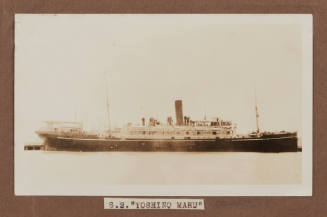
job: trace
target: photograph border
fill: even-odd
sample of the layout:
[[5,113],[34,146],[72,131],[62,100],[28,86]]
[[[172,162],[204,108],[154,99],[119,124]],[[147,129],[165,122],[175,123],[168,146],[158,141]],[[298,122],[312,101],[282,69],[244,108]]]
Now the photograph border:
[[[323,84],[327,79],[325,71],[325,59],[327,55],[327,45],[324,41],[327,37],[327,29],[325,25],[327,2],[321,1],[292,0],[260,1],[255,0],[245,1],[233,1],[223,0],[218,2],[213,0],[199,1],[153,1],[147,0],[142,2],[113,0],[109,1],[94,2],[85,0],[73,1],[68,4],[66,1],[45,1],[37,0],[29,1],[5,0],[1,2],[3,8],[0,12],[0,35],[2,42],[0,46],[1,77],[0,82],[0,117],[1,121],[0,130],[0,144],[2,149],[0,155],[2,162],[0,166],[0,213],[7,217],[16,216],[59,216],[79,217],[115,215],[113,216],[217,216],[231,217],[236,215],[249,216],[295,216],[304,217],[322,215],[327,213],[326,203],[327,187],[324,182],[327,178],[327,165],[325,161],[327,154],[327,149],[325,145],[327,141],[327,136],[323,130],[327,127],[326,116],[326,98],[327,86]],[[92,13],[96,14],[103,13],[107,14],[124,13],[148,13],[165,14],[174,13],[183,14],[187,13],[216,14],[236,13],[245,14],[313,14],[314,37],[313,52],[314,56],[313,97],[313,119],[313,197],[272,197],[268,196],[258,197],[200,197],[205,199],[205,211],[164,211],[150,210],[144,211],[114,210],[109,212],[103,210],[103,197],[85,196],[65,197],[43,196],[14,196],[14,189],[14,17],[14,13],[71,13],[75,14]]]

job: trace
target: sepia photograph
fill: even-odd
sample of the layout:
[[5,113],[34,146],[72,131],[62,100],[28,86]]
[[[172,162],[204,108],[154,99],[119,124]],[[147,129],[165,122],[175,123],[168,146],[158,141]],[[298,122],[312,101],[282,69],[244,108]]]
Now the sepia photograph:
[[182,196],[312,196],[312,15],[292,14],[276,15],[162,14],[15,14],[14,141],[15,195],[45,195]]

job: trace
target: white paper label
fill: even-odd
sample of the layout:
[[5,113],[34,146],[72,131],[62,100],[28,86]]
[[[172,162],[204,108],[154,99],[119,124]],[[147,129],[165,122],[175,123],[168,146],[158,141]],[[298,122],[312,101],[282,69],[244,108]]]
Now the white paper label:
[[204,210],[204,200],[202,199],[171,199],[167,198],[167,199],[145,198],[104,198],[104,209],[176,209],[199,210]]

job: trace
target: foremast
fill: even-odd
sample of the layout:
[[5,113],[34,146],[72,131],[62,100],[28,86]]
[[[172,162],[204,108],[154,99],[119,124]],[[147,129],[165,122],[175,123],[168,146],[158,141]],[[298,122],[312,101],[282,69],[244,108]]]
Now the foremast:
[[256,90],[255,88],[254,92],[255,104],[255,108],[256,122],[256,133],[260,134],[258,133],[260,133],[259,124],[259,116],[257,103]]

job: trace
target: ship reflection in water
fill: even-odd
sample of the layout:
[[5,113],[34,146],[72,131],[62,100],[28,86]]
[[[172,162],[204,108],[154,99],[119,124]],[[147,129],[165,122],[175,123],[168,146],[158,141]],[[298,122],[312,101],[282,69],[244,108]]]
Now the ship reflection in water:
[[260,132],[258,124],[258,109],[255,105],[257,129],[254,133],[242,135],[236,133],[236,125],[230,121],[222,120],[218,118],[214,118],[210,120],[193,120],[188,116],[183,116],[182,100],[175,100],[176,123],[173,123],[173,117],[167,117],[167,123],[164,124],[154,118],[150,118],[148,122],[142,117],[140,126],[134,126],[130,123],[122,128],[111,129],[100,132],[85,131],[81,123],[77,122],[63,122],[47,121],[47,126],[35,132],[45,141],[41,146],[26,145],[24,150],[31,150],[40,149],[48,151],[83,151],[87,152],[118,151],[138,151],[161,152],[217,152],[221,151],[232,152],[291,152],[302,151],[298,147],[298,138],[296,132]]
[[[54,191],[55,186],[61,186],[56,189],[56,193],[61,192],[65,195],[69,195],[71,189],[76,189],[76,183],[82,187],[78,194],[87,194],[87,190],[91,189],[90,184],[96,184],[105,186],[114,185],[254,185],[301,184],[302,180],[302,152],[264,153],[244,152],[152,152],[62,152],[26,151],[21,155],[22,159],[16,166],[22,171],[28,171],[30,175],[18,177],[24,180],[23,189],[36,189],[37,192],[42,187]],[[63,188],[62,183],[66,183],[69,187]],[[17,150],[21,153],[25,150]],[[100,191],[103,193],[105,187]]]

